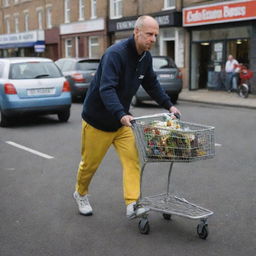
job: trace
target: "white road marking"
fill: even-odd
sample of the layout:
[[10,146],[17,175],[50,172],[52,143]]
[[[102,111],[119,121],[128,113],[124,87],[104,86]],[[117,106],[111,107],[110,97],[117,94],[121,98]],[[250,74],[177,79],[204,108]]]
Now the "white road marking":
[[217,147],[221,147],[222,145],[223,144],[215,143],[216,148]]
[[53,159],[54,157],[40,152],[27,147],[21,145],[11,141],[6,141],[6,143],[13,146],[26,151],[31,153],[42,157],[48,159]]

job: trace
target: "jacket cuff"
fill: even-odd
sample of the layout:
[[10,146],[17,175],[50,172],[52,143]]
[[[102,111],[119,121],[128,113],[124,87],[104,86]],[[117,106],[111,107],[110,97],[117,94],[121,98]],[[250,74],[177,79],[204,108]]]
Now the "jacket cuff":
[[173,106],[173,105],[170,100],[166,101],[165,101],[163,105],[164,108],[168,110]]
[[128,115],[122,110],[120,111],[118,111],[115,115],[119,121],[120,121],[123,116]]

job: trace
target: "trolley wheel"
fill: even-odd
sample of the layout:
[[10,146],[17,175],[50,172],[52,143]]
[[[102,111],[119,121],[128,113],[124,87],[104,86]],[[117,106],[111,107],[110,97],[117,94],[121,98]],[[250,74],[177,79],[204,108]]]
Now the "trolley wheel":
[[208,229],[208,225],[206,224],[198,224],[197,228],[197,232],[198,236],[202,239],[206,239],[207,238],[209,233]]
[[150,227],[149,222],[147,218],[143,218],[139,221],[138,226],[139,230],[141,234],[149,234],[150,230]]
[[163,213],[163,218],[166,220],[171,220],[171,214]]

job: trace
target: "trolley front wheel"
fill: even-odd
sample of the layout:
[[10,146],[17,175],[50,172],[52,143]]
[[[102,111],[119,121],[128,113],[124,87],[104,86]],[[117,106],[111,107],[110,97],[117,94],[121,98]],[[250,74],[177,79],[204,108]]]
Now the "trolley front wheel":
[[197,229],[197,233],[200,238],[205,240],[208,236],[209,232],[208,229],[208,225],[206,224],[201,224],[203,223],[199,224],[198,223]]
[[150,230],[150,227],[149,222],[147,218],[142,218],[139,222],[138,227],[141,234],[149,234]]
[[163,218],[166,220],[171,220],[171,214],[163,213]]

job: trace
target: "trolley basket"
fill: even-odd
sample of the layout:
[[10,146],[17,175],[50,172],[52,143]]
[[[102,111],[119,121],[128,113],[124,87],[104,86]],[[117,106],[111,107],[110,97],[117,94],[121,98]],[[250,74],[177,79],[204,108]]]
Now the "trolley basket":
[[[182,121],[178,119],[173,119],[170,114],[165,113],[139,117],[133,120],[132,125],[141,162],[141,187],[145,167],[148,162],[170,162],[170,167],[168,175],[167,192],[162,194],[142,198],[142,188],[138,204],[142,205],[152,211],[162,212],[165,219],[170,219],[172,214],[192,219],[200,219],[200,223],[197,227],[197,232],[200,238],[205,239],[208,235],[208,226],[207,219],[213,212],[188,201],[175,195],[170,193],[171,173],[174,162],[189,162],[213,158],[215,154],[214,131],[214,127]],[[149,225],[146,213],[139,222],[139,229],[141,233],[145,234],[149,233]]]

